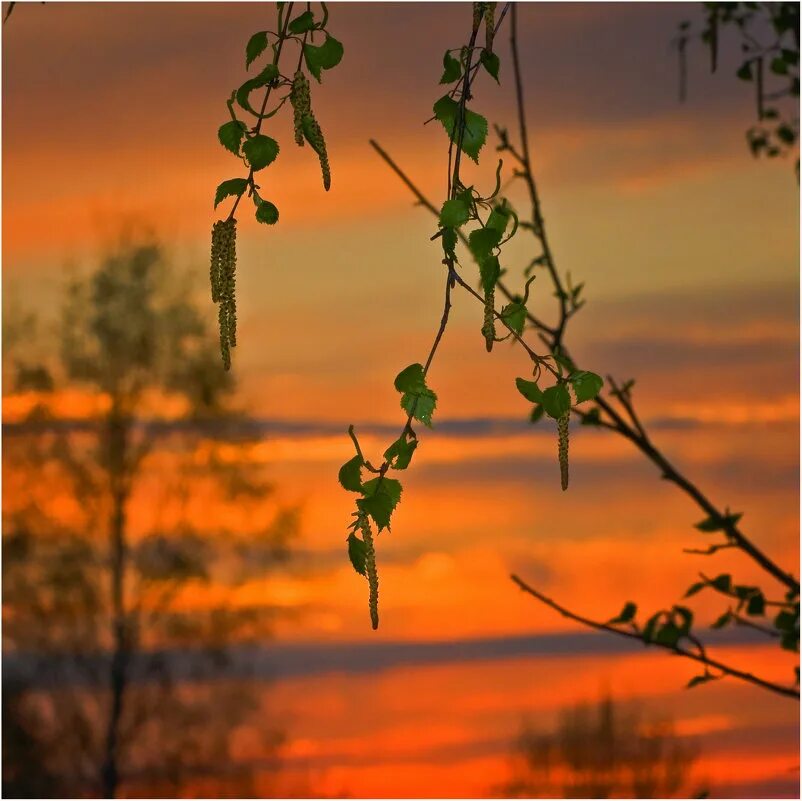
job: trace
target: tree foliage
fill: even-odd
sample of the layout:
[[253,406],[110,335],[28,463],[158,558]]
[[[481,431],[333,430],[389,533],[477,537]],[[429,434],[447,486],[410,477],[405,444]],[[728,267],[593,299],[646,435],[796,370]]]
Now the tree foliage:
[[[186,683],[177,649],[192,648],[210,677],[232,645],[269,635],[275,611],[270,606],[246,607],[234,603],[238,587],[263,575],[284,556],[297,526],[295,508],[280,506],[262,470],[229,457],[253,437],[235,403],[233,380],[220,367],[213,338],[185,278],[172,271],[156,243],[129,241],[107,255],[92,273],[70,284],[56,335],[62,349],[39,347],[6,312],[5,389],[28,407],[4,427],[3,465],[7,491],[3,524],[4,638],[8,700],[4,722],[23,738],[16,749],[4,750],[4,778],[30,793],[47,777],[60,796],[111,795],[149,786],[175,792],[190,771],[205,770],[227,751],[229,728],[241,721],[254,701],[239,687],[207,680]],[[67,396],[82,399],[75,416],[65,418],[58,410]],[[194,593],[215,586],[214,600],[198,605],[190,602]],[[186,724],[200,714],[210,722],[202,731]],[[246,527],[236,520],[257,521]],[[226,511],[215,521],[215,509]]]
[[[689,21],[682,22],[675,42],[680,60],[680,97],[685,98],[687,79],[686,54],[688,42],[699,39],[709,52],[711,72],[717,71],[722,40],[730,36],[738,46],[741,54],[735,75],[738,80],[753,85],[756,123],[747,129],[746,136],[749,149],[755,157],[777,158],[798,152],[799,128],[799,33],[800,27],[799,2],[704,2],[703,23],[695,26]],[[796,171],[799,176],[799,160],[797,156]]]
[[638,710],[628,709],[608,696],[594,705],[582,704],[561,712],[559,722],[554,731],[543,732],[527,724],[523,727],[515,744],[512,777],[500,790],[504,798],[649,798],[701,797],[692,777],[694,765],[698,755],[694,746],[676,735],[671,721],[664,719],[649,720]]

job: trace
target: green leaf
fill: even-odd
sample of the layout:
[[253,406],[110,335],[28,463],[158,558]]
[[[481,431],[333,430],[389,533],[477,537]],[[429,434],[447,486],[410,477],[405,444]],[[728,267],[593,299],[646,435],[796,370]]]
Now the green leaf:
[[380,532],[384,527],[389,529],[391,516],[401,497],[402,487],[401,482],[386,477],[378,477],[367,482],[363,486],[363,492],[365,496],[357,501],[358,507],[369,515],[375,522]]
[[395,506],[400,500],[402,490],[402,486],[399,480],[385,477],[376,477],[363,484],[363,492],[366,497],[371,497],[378,494],[384,494],[390,496]]
[[702,532],[709,533],[724,530],[731,525],[735,525],[741,518],[743,514],[727,514],[722,517],[710,517],[704,520],[699,523],[695,524],[695,528]]
[[626,623],[633,620],[637,611],[637,605],[632,602],[627,602],[618,616],[608,621],[611,624]]
[[542,404],[543,400],[544,394],[539,388],[536,382],[527,380],[522,378],[516,378],[516,386],[521,395],[529,401],[533,403]]
[[772,72],[778,75],[783,75],[787,74],[788,69],[784,58],[780,57],[777,57],[772,60],[770,67]]
[[542,418],[544,414],[544,410],[542,406],[538,404],[534,406],[530,415],[530,422],[533,424],[538,422]]
[[704,673],[694,677],[687,683],[686,688],[690,689],[701,684],[714,680],[715,678],[712,674]]
[[747,614],[754,616],[760,616],[764,614],[765,610],[765,599],[762,593],[758,592],[750,597],[747,604]]
[[268,43],[267,31],[260,31],[252,35],[246,46],[246,69],[248,69],[252,62],[260,56],[267,47]]
[[731,618],[731,614],[729,610],[723,614],[715,621],[711,624],[711,628],[715,629],[719,629],[725,627],[729,622]]
[[447,51],[444,56],[443,61],[444,72],[440,80],[440,84],[447,84],[452,83],[459,79],[462,75],[462,68],[459,60],[455,58]]
[[690,597],[694,595],[703,589],[707,586],[706,582],[702,581],[691,585],[686,592],[683,597],[686,598]]
[[577,403],[593,399],[597,397],[603,386],[603,381],[601,377],[594,373],[587,371],[581,371],[572,374],[569,378],[577,398]]
[[258,134],[246,140],[242,147],[244,155],[247,159],[250,166],[256,171],[263,169],[273,162],[276,158],[279,152],[279,145],[275,140],[268,136],[262,134]]
[[358,454],[344,464],[340,468],[338,476],[341,486],[348,491],[357,492],[363,492],[363,487],[361,480],[361,469],[363,465],[363,460]]
[[516,302],[511,302],[503,308],[501,314],[502,320],[506,322],[519,336],[523,333],[527,313],[527,309],[523,304]]
[[455,196],[460,199],[470,208],[473,202],[473,185],[464,189]]
[[732,588],[732,592],[741,600],[745,600],[756,592],[759,591],[757,587],[746,585],[736,585]]
[[576,372],[576,366],[562,347],[553,349],[553,356],[556,362],[562,366],[566,370],[570,373]]
[[402,435],[399,439],[392,443],[387,449],[384,454],[384,458],[390,463],[392,468],[398,470],[406,469],[409,465],[415,450],[418,444],[418,440],[414,438],[407,441],[406,435]]
[[455,254],[455,250],[457,242],[457,234],[455,230],[446,228],[443,231],[441,238],[445,256],[453,258]]
[[436,408],[437,395],[428,388],[419,393],[406,393],[402,396],[401,403],[402,408],[408,413],[428,427],[431,427],[432,423],[431,417]]
[[369,497],[357,499],[357,505],[359,510],[368,515],[373,519],[380,531],[384,528],[389,528],[391,518],[394,506],[391,499],[383,493]]
[[571,401],[567,388],[562,384],[558,384],[550,387],[543,392],[543,396],[542,403],[547,414],[552,418],[557,419],[563,416],[570,409]]
[[264,200],[258,204],[255,215],[258,222],[270,225],[277,223],[279,216],[279,212],[277,208],[273,203]]
[[515,385],[520,393],[529,401],[533,403],[543,403],[543,393],[538,385],[536,381],[528,381],[524,378],[515,378]]
[[730,593],[732,589],[731,584],[731,578],[730,574],[721,574],[709,582],[710,585],[721,592]]
[[495,228],[484,227],[473,231],[469,234],[468,240],[469,248],[473,256],[479,263],[490,256],[492,251],[498,244],[501,238],[501,233]]
[[314,27],[314,17],[311,11],[305,11],[289,23],[289,31],[294,34],[301,34],[310,30]]
[[364,541],[356,536],[354,533],[350,533],[348,539],[348,553],[350,561],[356,572],[364,576],[366,575],[366,557],[367,547]]
[[794,629],[797,624],[798,617],[791,612],[786,610],[783,610],[778,613],[774,620],[775,627],[784,631],[790,631]]
[[222,200],[229,196],[241,196],[247,188],[248,184],[247,179],[241,178],[236,178],[224,181],[218,185],[215,196],[215,200],[214,207],[216,208]]
[[498,231],[500,240],[504,233],[512,216],[505,204],[500,204],[493,209],[487,220],[486,227]]
[[659,629],[654,637],[653,641],[657,644],[673,647],[677,645],[681,635],[681,632],[673,622],[668,622]]
[[218,130],[218,138],[221,144],[228,150],[236,155],[240,154],[239,153],[240,144],[247,127],[244,123],[238,120],[236,121],[232,120],[222,125]]
[[470,207],[462,198],[455,198],[446,201],[443,205],[440,214],[440,224],[445,228],[457,228],[464,224],[469,220],[470,214]]
[[600,425],[601,421],[600,409],[596,408],[592,408],[581,417],[581,425],[592,426]]
[[423,366],[417,363],[406,368],[398,374],[394,383],[396,390],[402,393],[401,404],[402,408],[409,414],[426,425],[431,427],[431,416],[435,409],[437,397],[435,393],[426,386]]
[[395,389],[400,392],[418,393],[426,389],[423,367],[420,363],[416,363],[409,366],[400,372],[395,379],[394,383]]
[[[482,116],[466,108],[464,116],[464,133],[462,137],[462,151],[477,163],[480,150],[486,141],[488,129],[487,120]],[[459,111],[459,103],[446,95],[436,102],[433,108],[435,116],[443,125],[452,141],[459,141],[459,132],[457,124],[457,119]]]
[[497,256],[490,256],[479,261],[479,267],[483,290],[486,295],[493,291],[500,275],[500,265]]
[[500,64],[499,56],[495,53],[492,53],[483,48],[480,57],[480,61],[482,65],[491,76],[495,79],[498,84],[499,78],[498,76]]
[[777,137],[786,145],[792,145],[796,139],[796,134],[792,127],[787,124],[779,125],[776,130]]
[[747,61],[746,60],[736,72],[736,76],[740,79],[744,81],[750,81],[753,79],[752,75],[751,66],[751,62]]
[[781,637],[780,644],[782,649],[794,652],[798,651],[799,647],[799,632],[798,631],[787,632]]
[[255,116],[259,116],[259,114],[250,104],[249,100],[250,94],[253,90],[267,85],[276,79],[279,75],[277,66],[271,63],[266,66],[257,76],[244,82],[235,92],[235,96],[238,104],[244,109]]
[[653,632],[658,623],[661,613],[659,612],[653,615],[646,623],[643,630],[642,635],[644,642],[648,643],[652,641]]
[[309,71],[319,83],[321,79],[321,70],[328,70],[337,66],[343,58],[344,48],[340,41],[327,34],[323,44],[319,46],[305,44],[303,50],[304,58]]
[[678,627],[679,630],[682,635],[686,635],[689,633],[693,620],[693,614],[691,610],[683,606],[675,605],[673,608],[674,615],[682,619]]

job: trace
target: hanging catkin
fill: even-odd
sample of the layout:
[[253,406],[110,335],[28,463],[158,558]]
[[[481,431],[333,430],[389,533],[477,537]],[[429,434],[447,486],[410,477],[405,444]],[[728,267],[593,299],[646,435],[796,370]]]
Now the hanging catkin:
[[295,141],[299,146],[303,146],[304,142],[304,137],[302,120],[305,114],[311,113],[311,100],[310,87],[307,79],[303,72],[300,70],[295,73],[290,94],[290,101],[293,109],[294,131]]
[[218,319],[219,325],[221,354],[225,370],[229,370],[231,365],[230,348],[236,346],[236,298],[235,294],[236,272],[236,219],[215,222],[212,232],[210,267],[210,280],[212,301],[219,303]]
[[301,146],[307,141],[319,157],[324,188],[327,192],[330,188],[331,180],[330,168],[324,136],[311,108],[311,93],[309,83],[303,72],[299,70],[295,73],[290,94],[290,101],[293,108],[294,120],[294,133],[296,143]]
[[487,353],[491,352],[496,337],[495,324],[494,304],[495,296],[495,286],[490,291],[486,293],[484,309],[484,319],[482,329],[482,333],[485,339]]
[[474,2],[472,7],[473,13],[473,20],[472,31],[474,32],[478,31],[485,12],[485,2]]
[[560,467],[561,483],[561,487],[564,492],[568,488],[569,476],[568,450],[569,446],[569,429],[570,409],[557,419],[558,437],[558,455]]
[[484,16],[486,41],[485,48],[488,53],[493,53],[493,46],[495,30],[495,12],[496,2],[489,2],[485,4]]
[[330,167],[327,153],[325,140],[321,129],[313,113],[311,111],[303,116],[302,121],[303,132],[306,139],[318,155],[321,168],[324,189],[327,191],[330,189],[331,179]]
[[378,574],[376,564],[375,550],[372,533],[367,515],[363,513],[359,518],[361,532],[366,546],[365,555],[365,571],[369,587],[369,607],[372,627],[375,631],[379,626],[378,608]]

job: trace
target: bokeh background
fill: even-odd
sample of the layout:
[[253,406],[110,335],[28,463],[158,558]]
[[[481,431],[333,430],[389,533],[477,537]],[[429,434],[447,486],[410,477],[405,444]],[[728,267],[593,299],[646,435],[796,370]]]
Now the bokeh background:
[[[133,676],[120,794],[479,796],[513,792],[526,742],[569,730],[604,739],[612,714],[632,739],[657,726],[687,788],[720,797],[792,797],[798,794],[798,704],[729,680],[686,691],[693,665],[583,632],[516,590],[511,571],[591,617],[611,618],[628,599],[654,610],[676,602],[701,568],[761,579],[746,560],[719,554],[714,567],[681,549],[700,546],[699,512],[619,437],[584,428],[572,435],[572,487],[560,493],[552,429],[533,425],[512,381],[528,367],[512,346],[484,352],[477,307],[460,295],[429,382],[440,397],[435,429],[424,433],[390,532],[379,537],[382,627],[370,631],[365,584],[349,565],[344,544],[352,500],[337,484],[337,469],[352,453],[346,427],[354,422],[367,452],[378,456],[404,423],[392,381],[399,369],[425,356],[441,312],[441,272],[433,221],[367,145],[375,137],[436,204],[445,192],[446,139],[429,118],[445,49],[464,41],[468,4],[333,3],[329,28],[345,46],[344,62],[311,91],[333,167],[332,189],[324,194],[314,154],[295,147],[286,114],[266,124],[283,148],[261,183],[282,219],[269,230],[243,215],[239,227],[239,338],[225,411],[191,423],[186,376],[137,406],[140,428],[160,430],[135,483],[126,524],[133,552],[177,531],[205,554],[202,567],[184,567],[174,594],[152,575],[141,597],[165,594],[173,626],[137,639],[154,673]],[[636,379],[636,400],[658,444],[718,502],[742,512],[749,534],[783,565],[798,566],[798,187],[790,160],[753,160],[743,136],[754,115],[752,91],[733,78],[738,53],[726,45],[714,77],[702,47],[689,49],[689,98],[678,102],[676,25],[700,13],[696,4],[542,4],[519,7],[530,141],[552,245],[560,268],[584,283],[587,305],[571,323],[569,339],[576,360],[601,373]],[[18,382],[19,368],[59,359],[67,285],[140,258],[153,282],[178,274],[166,294],[193,307],[192,328],[216,325],[205,287],[214,187],[242,170],[215,139],[230,91],[244,80],[244,46],[252,32],[274,26],[274,8],[262,3],[19,3],[3,32],[3,294],[5,323],[22,320],[4,339],[4,495],[5,533],[42,531],[51,543],[67,530],[104,548],[104,513],[88,522],[87,503],[63,474],[64,451],[30,454],[54,429],[87,457],[97,421],[109,412],[110,392],[63,369],[60,380]],[[4,696],[19,700],[19,721],[4,713],[4,736],[55,793],[96,794],[105,704],[103,623],[89,639],[75,637],[76,618],[42,604],[18,633],[8,587],[44,594],[45,579],[35,572],[26,583],[7,575]],[[720,654],[774,679],[788,681],[794,657],[736,630],[719,636]],[[498,124],[515,127],[507,32],[500,34],[501,87],[480,79],[474,106]],[[79,552],[76,573],[47,579],[50,604],[78,577],[101,587],[91,612],[103,621],[106,557],[91,570]],[[42,730],[87,732],[38,744],[25,739],[30,719]],[[214,469],[263,489],[222,491]],[[523,241],[511,247],[513,276],[533,258]],[[715,620],[720,604],[698,595],[700,620]],[[205,362],[205,385],[222,386],[215,363]],[[33,569],[29,541],[12,568]],[[477,180],[488,180],[495,165],[490,146]],[[535,283],[534,310],[547,310],[550,298]],[[175,710],[148,693],[168,686]],[[231,569],[231,544],[249,571]]]

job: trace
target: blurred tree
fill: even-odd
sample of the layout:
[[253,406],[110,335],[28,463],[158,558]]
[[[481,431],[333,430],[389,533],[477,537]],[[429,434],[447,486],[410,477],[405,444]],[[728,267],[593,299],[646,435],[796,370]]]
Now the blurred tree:
[[688,42],[699,38],[709,50],[711,72],[717,72],[721,39],[728,34],[737,42],[740,52],[736,77],[741,81],[752,84],[755,98],[755,123],[745,133],[752,155],[773,158],[794,154],[797,178],[799,174],[798,146],[799,142],[799,52],[800,6],[799,2],[704,2],[703,7],[703,25],[694,27],[690,21],[681,22],[675,43],[680,58],[680,98],[685,98],[687,78],[686,53]]
[[611,798],[615,797],[646,798],[689,797],[692,793],[690,775],[697,755],[694,749],[677,738],[669,721],[646,722],[635,712],[625,712],[608,696],[595,706],[581,705],[563,712],[558,728],[552,733],[539,733],[525,725],[516,745],[512,780],[501,789],[503,797]]
[[[260,579],[284,555],[297,527],[297,509],[279,505],[261,467],[247,458],[256,433],[234,404],[232,379],[220,367],[215,342],[185,278],[169,268],[157,243],[128,239],[107,256],[91,275],[70,285],[58,330],[60,354],[48,359],[30,317],[11,307],[4,313],[4,422],[3,639],[8,660],[4,674],[4,786],[15,795],[114,796],[126,792],[165,794],[198,772],[214,777],[216,767],[228,772],[224,786],[203,785],[213,795],[246,790],[245,776],[231,776],[230,736],[255,703],[244,682],[222,681],[214,675],[233,645],[268,635],[272,617],[270,604],[245,605],[236,597],[247,582]],[[263,753],[269,754],[277,735],[258,726],[248,735],[266,737]]]

